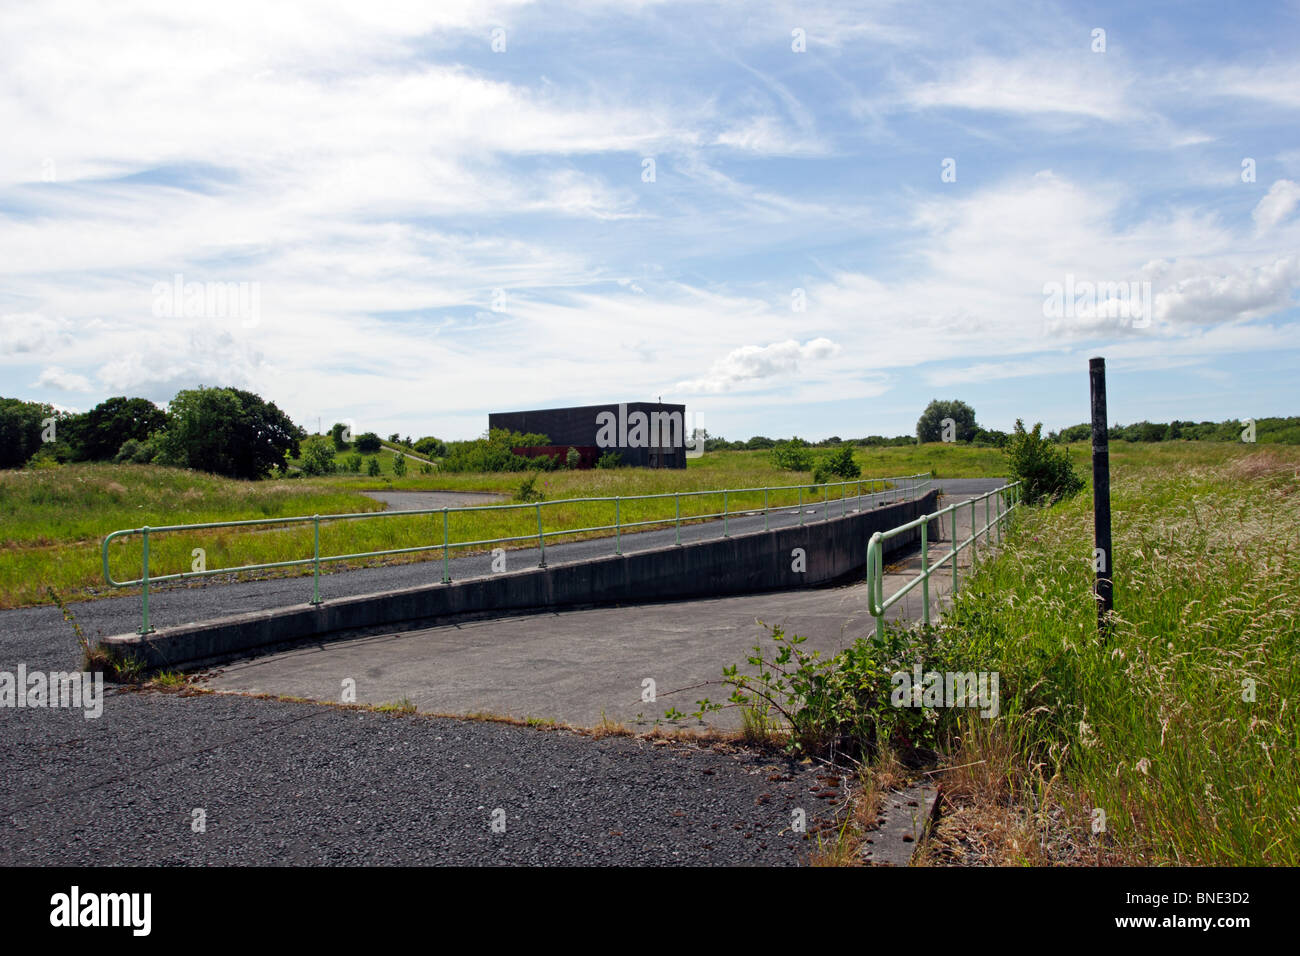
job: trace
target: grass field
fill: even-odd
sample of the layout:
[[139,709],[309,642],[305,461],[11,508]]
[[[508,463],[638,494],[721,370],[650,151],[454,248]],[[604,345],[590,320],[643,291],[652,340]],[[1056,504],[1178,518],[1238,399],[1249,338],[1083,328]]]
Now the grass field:
[[[996,863],[1040,863],[1053,809],[1061,806],[1081,845],[1108,849],[1107,859],[1141,863],[1300,865],[1300,713],[1300,448],[1169,445],[1145,446],[1137,458],[1125,452],[1113,469],[1115,627],[1108,640],[1098,637],[1092,587],[1092,514],[1090,492],[1049,509],[1027,509],[1003,552],[971,578],[948,621],[966,657],[1001,673],[1002,715],[995,721],[972,721],[951,763],[979,782],[966,795],[985,793],[986,810],[1002,820],[1018,810],[1023,824]],[[1090,833],[1097,809],[1106,815],[1103,834]]]

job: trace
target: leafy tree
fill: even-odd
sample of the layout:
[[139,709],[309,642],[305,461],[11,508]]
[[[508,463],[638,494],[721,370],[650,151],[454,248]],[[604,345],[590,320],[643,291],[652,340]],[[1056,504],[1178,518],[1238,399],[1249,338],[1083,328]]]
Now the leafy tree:
[[345,423],[335,422],[331,429],[331,437],[336,451],[345,451],[349,449],[350,445],[346,438],[348,427]]
[[163,428],[166,423],[166,413],[148,399],[119,396],[107,399],[84,414],[76,417],[70,422],[75,459],[98,461],[113,459],[126,441],[134,439],[138,442],[145,442],[151,434]]
[[388,441],[395,444],[399,443],[400,437],[399,433],[393,433],[388,436]]
[[427,436],[419,439],[414,443],[414,450],[422,455],[429,457],[441,457],[445,455],[447,448],[445,443],[441,440],[432,436]]
[[373,432],[367,432],[356,437],[354,442],[355,450],[363,454],[374,454],[378,452],[382,446],[381,440],[377,434]]
[[346,458],[346,467],[348,471],[355,474],[359,474],[362,466],[363,460],[361,455],[355,453]]
[[393,468],[394,476],[401,477],[405,476],[407,469],[407,460],[404,454],[399,453],[394,457]]
[[301,469],[304,474],[310,476],[317,476],[333,474],[337,469],[335,458],[336,454],[334,444],[322,438],[314,437],[304,442],[302,448],[302,460]]
[[1051,443],[1041,437],[1042,424],[1038,422],[1030,432],[1026,432],[1022,420],[1017,419],[1014,431],[1004,451],[1007,456],[1011,478],[1024,483],[1021,489],[1023,500],[1030,504],[1045,500],[1049,502],[1072,496],[1084,487],[1084,481],[1074,470],[1067,449]]
[[535,433],[518,433],[505,429],[491,429],[486,437],[468,441],[449,442],[442,464],[442,470],[452,472],[493,472],[533,470],[538,468],[553,470],[560,462],[559,455],[531,458],[515,454],[512,449],[550,445],[550,440],[546,435]]
[[244,389],[202,387],[180,391],[170,404],[167,416],[167,428],[160,441],[160,458],[162,462],[242,479],[261,479],[288,456],[297,457],[302,432],[277,406]]
[[381,473],[381,469],[379,461],[377,457],[371,457],[368,461],[367,468],[367,472],[370,477],[379,477]]
[[955,439],[960,442],[969,442],[974,438],[977,427],[973,408],[960,400],[944,401],[935,399],[929,404],[918,420],[916,431],[919,442],[936,442],[942,440],[942,420],[950,417],[955,422]]
[[808,443],[796,436],[791,439],[776,442],[770,452],[771,459],[774,466],[781,469],[797,471],[812,471],[814,462],[812,453],[808,449]]
[[565,462],[565,467],[571,470],[577,469],[581,462],[581,454],[576,448],[571,446],[566,453]]
[[46,419],[55,418],[55,437],[58,429],[58,417],[51,405],[0,397],[0,467],[21,467],[41,449]]

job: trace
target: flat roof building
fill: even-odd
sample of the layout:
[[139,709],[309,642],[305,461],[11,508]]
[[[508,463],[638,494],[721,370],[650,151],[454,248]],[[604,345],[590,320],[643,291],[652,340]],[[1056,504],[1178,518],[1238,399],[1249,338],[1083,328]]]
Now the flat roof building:
[[686,468],[685,406],[677,404],[634,402],[575,407],[493,413],[489,415],[489,429],[508,429],[515,432],[546,434],[551,446],[575,447],[580,450],[596,448],[601,453],[612,451],[620,454],[622,463],[636,466],[658,468]]

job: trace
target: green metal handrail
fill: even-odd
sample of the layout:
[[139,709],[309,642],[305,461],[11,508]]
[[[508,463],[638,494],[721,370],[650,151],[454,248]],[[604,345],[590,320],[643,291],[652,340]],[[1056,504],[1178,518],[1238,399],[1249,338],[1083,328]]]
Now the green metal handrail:
[[[876,619],[876,634],[883,634],[883,614],[919,584],[922,589],[923,623],[930,625],[929,579],[947,560],[952,559],[952,593],[956,593],[958,582],[957,555],[968,545],[972,546],[972,565],[978,555],[978,536],[995,531],[1001,541],[1010,514],[1020,503],[1020,482],[1017,481],[963,502],[958,502],[932,514],[925,515],[887,531],[874,533],[869,541],[866,565],[869,613]],[[885,541],[919,526],[921,533],[921,573],[907,582],[888,598],[882,600],[883,582],[883,545]],[[929,565],[928,532],[930,523],[938,520],[941,533],[943,528],[943,515],[952,515],[952,548],[933,565]],[[958,543],[957,509],[968,505],[971,513],[971,535]],[[985,502],[985,525],[977,530],[976,503]],[[997,500],[997,513],[990,516],[994,496]]]
[[[313,605],[321,605],[319,582],[321,564],[389,555],[443,550],[443,584],[451,583],[449,556],[452,548],[485,546],[521,541],[536,541],[539,549],[539,567],[546,567],[545,550],[547,537],[614,530],[615,554],[621,554],[623,530],[658,524],[674,524],[676,544],[681,546],[681,498],[723,494],[723,512],[687,515],[689,521],[723,518],[724,537],[729,535],[729,518],[737,514],[757,514],[756,509],[729,510],[730,495],[761,492],[765,495],[763,511],[766,531],[768,511],[791,507],[787,504],[768,507],[769,492],[797,490],[800,525],[804,525],[804,488],[822,489],[825,520],[830,520],[830,487],[840,488],[841,516],[846,513],[847,487],[856,486],[856,499],[861,499],[863,485],[867,485],[867,499],[894,492],[892,502],[927,494],[932,480],[929,474],[866,479],[834,483],[663,493],[644,495],[559,499],[552,501],[429,509],[302,516],[133,528],[113,531],[104,538],[101,549],[105,582],[113,588],[142,586],[142,624],[137,633],[146,634],[154,631],[149,622],[149,586],[177,580],[243,572],[312,565],[313,569]],[[310,558],[191,571],[155,576],[149,572],[149,536],[164,532],[189,531],[221,528],[280,525],[313,522],[313,554]],[[320,522],[439,515],[443,518],[442,542],[427,545],[339,555],[320,555]],[[538,533],[467,541],[449,541],[449,515],[456,513],[532,509],[536,510]],[[615,524],[545,531],[541,508],[579,503],[615,502]],[[140,579],[116,581],[109,569],[109,545],[114,539],[140,534],[142,540],[142,569]],[[621,520],[622,503],[632,501],[675,498],[674,517],[627,522]]]

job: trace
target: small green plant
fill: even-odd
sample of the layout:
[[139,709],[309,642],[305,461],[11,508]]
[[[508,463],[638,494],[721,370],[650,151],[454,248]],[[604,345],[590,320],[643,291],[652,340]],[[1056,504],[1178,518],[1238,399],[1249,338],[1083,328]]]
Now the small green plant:
[[379,477],[381,474],[381,469],[379,461],[377,457],[372,457],[368,460],[367,467],[367,473],[369,477]]
[[571,470],[577,469],[581,462],[581,454],[576,448],[572,446],[568,448],[565,458],[565,467]]
[[597,468],[604,469],[614,469],[619,467],[622,463],[622,458],[621,453],[613,451],[608,451],[601,454],[596,463]]
[[544,493],[536,488],[536,483],[541,471],[536,471],[520,483],[513,496],[513,500],[519,502],[535,502],[544,500]]
[[349,456],[346,460],[346,466],[348,471],[354,474],[359,474],[363,463],[362,455],[354,453]]
[[417,707],[409,698],[403,697],[397,701],[380,704],[374,709],[378,712],[385,713],[394,713],[409,714],[417,712]]
[[407,460],[404,454],[398,452],[395,457],[393,464],[393,472],[396,477],[404,477],[407,471]]

